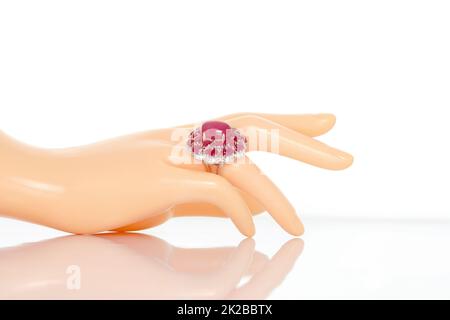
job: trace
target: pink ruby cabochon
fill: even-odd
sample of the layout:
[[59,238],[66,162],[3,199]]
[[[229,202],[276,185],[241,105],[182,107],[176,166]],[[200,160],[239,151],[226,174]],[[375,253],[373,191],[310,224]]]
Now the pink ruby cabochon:
[[208,121],[204,123],[203,122],[201,129],[202,133],[206,132],[208,130],[212,129],[222,131],[225,135],[227,130],[231,129],[231,128],[227,123],[220,121]]

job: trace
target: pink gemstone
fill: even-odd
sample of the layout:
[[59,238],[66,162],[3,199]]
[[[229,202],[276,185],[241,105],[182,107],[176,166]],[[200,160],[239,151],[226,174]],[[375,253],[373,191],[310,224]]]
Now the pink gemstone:
[[219,121],[209,121],[202,124],[201,130],[203,138],[202,140],[202,144],[205,149],[208,146],[214,141],[214,147],[208,151],[209,155],[216,156],[216,147],[224,147],[226,143],[226,139],[227,131],[231,129],[231,128],[227,123]]
[[203,133],[211,129],[222,131],[223,134],[226,134],[227,130],[231,129],[231,128],[227,123],[219,121],[208,121],[204,123],[203,123],[201,128],[202,132]]

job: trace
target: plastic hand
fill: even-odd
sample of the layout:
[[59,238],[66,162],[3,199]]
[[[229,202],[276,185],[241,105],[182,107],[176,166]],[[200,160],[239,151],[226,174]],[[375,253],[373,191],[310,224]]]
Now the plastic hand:
[[[252,214],[266,209],[286,231],[294,235],[303,234],[303,226],[290,203],[272,182],[251,162],[223,165],[217,174],[207,172],[203,164],[173,161],[174,149],[179,148],[179,140],[173,140],[174,128],[136,134],[87,146],[58,150],[47,150],[34,148],[12,141],[3,144],[4,164],[0,169],[0,212],[9,216],[45,225],[65,231],[77,233],[95,233],[107,230],[139,230],[157,225],[174,216],[197,215],[228,216],[245,236],[252,236],[255,231]],[[334,170],[347,168],[352,162],[353,157],[311,138],[326,132],[334,125],[335,119],[333,115],[271,115],[239,114],[220,118],[243,132],[257,132],[257,139],[270,139],[267,133],[274,129],[279,131],[279,154],[320,167]],[[257,141],[249,151],[259,151],[261,144]],[[192,125],[184,127],[192,129]]]
[[[174,247],[161,239],[141,234],[108,234],[92,236],[70,236],[43,241],[0,250],[0,299],[264,299],[280,284],[293,266],[303,249],[303,240],[293,239],[284,244],[272,259],[254,249],[255,245],[253,239],[245,239],[236,247],[193,249]],[[245,285],[237,287],[244,276],[252,277]]]

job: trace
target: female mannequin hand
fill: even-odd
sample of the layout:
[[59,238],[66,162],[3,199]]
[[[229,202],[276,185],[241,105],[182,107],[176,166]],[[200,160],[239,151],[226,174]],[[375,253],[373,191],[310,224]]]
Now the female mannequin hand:
[[[94,233],[110,230],[122,231],[143,229],[157,225],[174,216],[199,215],[228,216],[245,236],[252,236],[255,231],[251,215],[266,209],[286,231],[294,235],[303,234],[303,227],[293,208],[277,187],[250,162],[223,165],[217,174],[207,172],[203,164],[186,161],[173,161],[174,150],[180,149],[180,140],[173,141],[174,128],[136,134],[87,146],[57,150],[39,149],[24,145],[5,137],[0,138],[0,152],[2,159],[0,170],[0,212],[4,215],[75,233]],[[330,169],[344,169],[352,163],[352,156],[310,138],[327,132],[334,124],[335,118],[331,115],[274,115],[236,114],[219,119],[245,132],[255,131],[258,140],[267,138],[269,130],[279,130],[279,154],[320,167]],[[250,141],[250,151],[258,151],[261,144]],[[178,128],[192,130],[193,125]]]

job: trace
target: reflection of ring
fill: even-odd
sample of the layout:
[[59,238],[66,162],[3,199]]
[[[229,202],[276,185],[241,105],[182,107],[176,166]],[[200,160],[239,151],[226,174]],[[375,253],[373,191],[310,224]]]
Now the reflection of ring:
[[233,128],[224,122],[218,121],[209,121],[202,124],[202,126],[197,128],[190,133],[187,144],[195,159],[202,160],[206,165],[216,164],[223,165],[223,164],[232,162],[236,159],[242,158],[245,154],[247,142],[247,138],[240,133],[236,128]]

